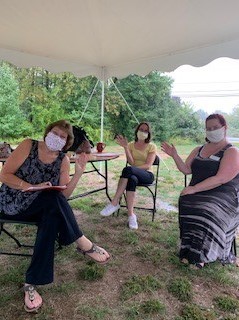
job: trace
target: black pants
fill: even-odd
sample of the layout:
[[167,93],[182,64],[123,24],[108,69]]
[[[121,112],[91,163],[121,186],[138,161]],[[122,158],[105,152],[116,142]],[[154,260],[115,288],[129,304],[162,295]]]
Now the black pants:
[[138,184],[151,184],[154,180],[154,176],[152,172],[139,168],[132,166],[128,166],[124,168],[121,175],[121,178],[127,178],[128,180],[128,182],[126,188],[127,191],[135,191]]
[[26,283],[37,285],[44,285],[53,282],[54,255],[55,243],[57,236],[59,239],[59,243],[63,245],[68,245],[74,242],[83,235],[82,231],[79,228],[72,210],[67,200],[61,192],[55,191],[42,191],[39,195],[33,202],[28,209],[23,212],[13,216],[5,215],[6,219],[25,221],[36,221],[38,226],[34,250],[31,262],[26,274]]

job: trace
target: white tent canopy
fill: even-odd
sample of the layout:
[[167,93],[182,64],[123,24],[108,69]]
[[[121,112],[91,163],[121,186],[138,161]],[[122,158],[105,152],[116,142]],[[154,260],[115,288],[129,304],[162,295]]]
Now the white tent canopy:
[[80,77],[95,75],[98,79],[105,80],[113,76],[124,77],[132,73],[144,75],[153,70],[171,71],[183,64],[190,64],[196,66],[202,66],[219,57],[239,58],[239,0],[233,0],[72,0],[0,0],[0,59],[9,61],[20,67],[40,66],[52,72],[61,72],[68,71]]

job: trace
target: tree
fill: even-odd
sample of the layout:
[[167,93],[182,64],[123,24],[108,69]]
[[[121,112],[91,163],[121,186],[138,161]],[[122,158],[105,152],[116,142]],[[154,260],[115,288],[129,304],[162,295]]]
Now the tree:
[[173,116],[174,120],[174,127],[173,136],[176,137],[188,138],[193,140],[197,142],[202,142],[205,135],[204,132],[204,120],[200,119],[198,113],[194,111],[191,105],[186,103],[182,103],[179,108],[175,106],[174,111],[175,111]]
[[31,131],[31,126],[27,122],[19,108],[19,91],[18,84],[12,73],[11,69],[6,63],[2,63],[0,67],[0,136],[4,139],[10,137],[15,138],[24,135],[28,135]]
[[[152,72],[145,77],[141,77],[136,75],[130,75],[129,77],[119,80],[115,80],[117,86],[132,110],[139,122],[146,121],[150,122],[153,128],[154,138],[158,140],[162,140],[170,136],[170,116],[172,103],[171,90],[172,79],[165,75],[163,75],[158,72]],[[110,126],[110,130],[114,133],[124,133],[128,138],[132,138],[133,134],[132,130],[137,124],[135,119],[123,101],[112,87],[106,94],[107,108]],[[115,103],[111,104],[113,100]]]
[[[133,139],[134,135],[133,130],[137,124],[135,117],[140,121],[147,121],[151,124],[154,135],[154,140],[162,141],[178,135],[182,137],[188,136],[194,139],[198,139],[196,132],[201,125],[199,120],[190,108],[185,107],[178,97],[171,97],[171,89],[173,80],[166,75],[156,71],[154,71],[143,77],[135,75],[131,75],[123,79],[113,79],[124,99],[119,93],[110,80],[105,86],[104,139],[113,139],[115,134],[123,134],[129,139]],[[9,65],[9,73],[11,69],[19,84],[19,95],[13,95],[14,90],[11,90],[12,96],[9,96],[6,86],[2,89],[9,97],[11,103],[17,105],[18,111],[11,113],[15,116],[21,113],[21,117],[16,116],[21,120],[23,116],[27,119],[29,125],[33,126],[35,134],[39,134],[49,122],[65,118],[73,124],[84,127],[93,141],[100,140],[101,104],[101,86],[98,85],[87,109],[82,119],[81,116],[94,87],[97,81],[96,77],[88,77],[81,79],[69,73],[53,74],[41,68],[20,69]],[[11,126],[14,122],[14,118],[4,119],[5,126]],[[10,129],[5,127],[6,134],[11,134]],[[125,98],[131,110],[130,111],[124,100]],[[27,125],[21,125],[22,129]],[[15,81],[16,89],[18,83]]]
[[235,137],[239,137],[239,106],[233,108],[232,113],[229,115],[225,115],[226,120],[228,125],[228,135],[231,136]]

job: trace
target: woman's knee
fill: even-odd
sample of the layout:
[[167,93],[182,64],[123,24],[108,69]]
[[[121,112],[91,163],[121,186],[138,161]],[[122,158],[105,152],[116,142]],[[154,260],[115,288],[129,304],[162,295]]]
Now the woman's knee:
[[127,186],[126,187],[126,191],[135,191],[138,184],[138,178],[136,176],[132,175],[128,180]]
[[63,194],[61,192],[57,191],[45,191],[39,196],[39,200],[41,201],[42,206],[49,210],[52,209],[56,209],[57,211],[60,207],[65,206],[69,206],[69,204],[67,200]]
[[124,178],[129,178],[132,174],[132,167],[130,166],[126,166],[122,171],[121,177]]

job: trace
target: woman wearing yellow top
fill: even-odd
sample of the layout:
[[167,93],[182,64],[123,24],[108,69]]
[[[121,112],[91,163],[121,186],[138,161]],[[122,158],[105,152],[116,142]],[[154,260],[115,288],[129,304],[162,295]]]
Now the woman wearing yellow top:
[[143,183],[148,184],[152,183],[154,179],[154,174],[150,171],[156,155],[156,145],[150,142],[151,138],[151,132],[150,125],[146,122],[141,122],[137,127],[135,131],[135,141],[128,143],[127,139],[121,135],[117,136],[116,139],[117,143],[124,148],[127,160],[130,165],[125,167],[122,172],[115,195],[110,203],[99,213],[103,216],[109,216],[115,212],[120,208],[119,201],[124,191],[126,190],[126,196],[128,212],[128,224],[130,229],[138,229],[137,217],[134,213],[134,209],[135,193],[136,187],[139,183]]

